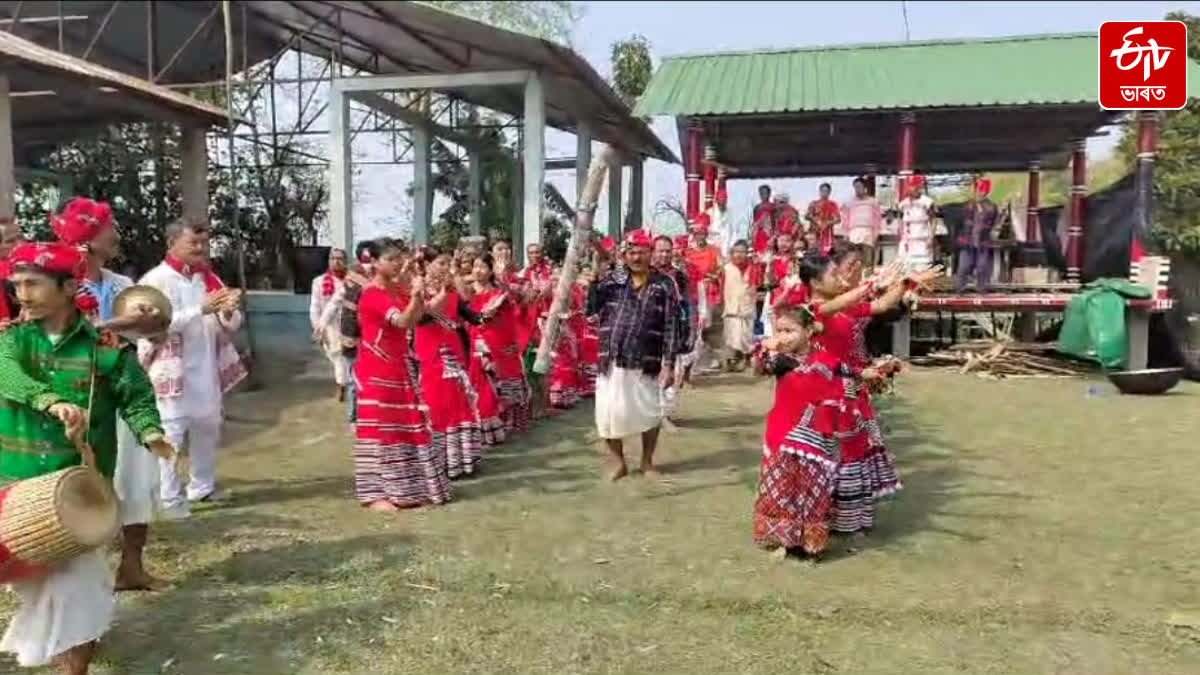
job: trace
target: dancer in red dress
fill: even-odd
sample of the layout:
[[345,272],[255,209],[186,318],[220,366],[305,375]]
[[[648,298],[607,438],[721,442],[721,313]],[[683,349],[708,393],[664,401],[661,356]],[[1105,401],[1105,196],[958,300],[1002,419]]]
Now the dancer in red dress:
[[571,305],[574,328],[579,336],[578,357],[578,366],[581,395],[586,398],[594,396],[599,357],[599,341],[594,322],[586,316],[586,299],[589,285],[588,281],[594,274],[586,268],[572,289]]
[[841,221],[841,210],[837,203],[830,198],[831,188],[830,183],[822,183],[819,188],[819,198],[809,203],[805,216],[810,224],[813,238],[813,243],[821,255],[829,255],[832,250],[834,243],[835,228]]
[[464,323],[477,324],[480,319],[454,289],[451,273],[452,258],[448,253],[429,252],[426,256],[425,284],[427,300],[425,310],[415,329],[414,344],[419,366],[419,383],[422,397],[428,406],[434,446],[445,455],[448,476],[452,479],[473,473],[482,453],[483,436],[478,407],[478,395],[468,375],[467,346],[458,332]]
[[776,318],[774,334],[761,342],[752,359],[756,373],[774,375],[777,379],[774,403],[767,416],[753,528],[755,542],[763,547],[801,555],[817,556],[826,549],[829,535],[829,517],[838,466],[835,435],[841,408],[841,391],[834,374],[838,366],[832,355],[825,351],[809,349],[809,340],[814,327],[811,313],[802,308],[784,309]]
[[507,435],[528,430],[530,423],[530,391],[525,378],[522,359],[518,347],[517,331],[522,322],[518,288],[502,282],[509,277],[505,263],[496,263],[492,256],[484,254],[475,260],[474,267],[474,294],[470,303],[470,308],[480,315],[481,323],[470,330],[478,369],[489,377],[500,400],[500,413]]
[[[814,348],[827,352],[831,360],[839,365],[843,404],[838,424],[839,462],[832,529],[837,532],[849,533],[868,530],[873,526],[874,504],[874,487],[864,467],[873,447],[883,447],[883,442],[869,406],[864,411],[858,395],[866,380],[877,379],[882,375],[876,367],[861,369],[861,361],[853,356],[856,326],[859,322],[895,307],[910,285],[900,276],[896,265],[887,266],[875,280],[861,284],[847,291],[832,260],[823,256],[812,256],[802,261],[801,274],[812,295],[812,308],[824,330],[812,340]],[[936,268],[917,273],[913,283],[924,283],[936,277],[941,271]],[[887,289],[879,298],[874,297],[877,284]]]
[[[551,368],[547,378],[549,403],[555,409],[568,409],[576,405],[581,397],[578,367],[579,361],[578,343],[579,339],[577,320],[573,320],[574,309],[569,305],[559,325],[559,331],[552,355]],[[549,281],[552,287],[557,287],[560,271],[555,271]],[[549,315],[549,306],[542,315],[543,326]]]
[[[364,289],[356,308],[362,336],[354,369],[357,394],[357,415],[355,451],[355,492],[360,503],[374,510],[393,511],[399,508],[445,503],[451,499],[445,455],[434,446],[428,411],[415,387],[416,379],[409,356],[408,332],[423,314],[425,308],[423,280],[415,274],[401,242],[383,238],[373,244],[374,274],[371,283]],[[434,297],[433,305],[439,305],[444,298]]]

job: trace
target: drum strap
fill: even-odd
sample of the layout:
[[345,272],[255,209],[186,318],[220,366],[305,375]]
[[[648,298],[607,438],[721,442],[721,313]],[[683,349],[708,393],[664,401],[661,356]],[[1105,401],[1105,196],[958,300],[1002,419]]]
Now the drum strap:
[[81,456],[84,465],[94,470],[98,470],[95,455],[90,443],[90,427],[92,410],[95,391],[98,345],[92,346],[89,368],[89,390],[85,415],[85,423],[83,431],[80,437],[76,439],[76,447]]

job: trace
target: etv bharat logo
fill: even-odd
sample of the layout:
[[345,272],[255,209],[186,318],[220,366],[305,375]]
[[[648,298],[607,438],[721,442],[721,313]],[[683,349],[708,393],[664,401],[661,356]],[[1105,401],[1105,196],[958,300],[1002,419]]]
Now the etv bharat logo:
[[1147,22],[1106,22],[1101,25],[1099,33],[1099,103],[1102,108],[1110,110],[1175,110],[1184,107],[1187,101],[1187,28],[1181,21],[1151,21]]

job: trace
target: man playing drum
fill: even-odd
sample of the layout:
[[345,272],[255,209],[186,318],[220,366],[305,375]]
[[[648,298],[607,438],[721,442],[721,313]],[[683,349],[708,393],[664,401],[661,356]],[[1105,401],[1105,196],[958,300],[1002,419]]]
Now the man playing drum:
[[[76,293],[85,269],[85,260],[76,248],[59,243],[25,243],[10,254],[11,278],[25,320],[0,333],[0,396],[7,400],[0,408],[0,484],[37,477],[81,463],[80,444],[87,443],[95,453],[96,469],[111,480],[117,459],[116,419],[119,412],[142,444],[161,457],[172,459],[174,452],[164,435],[153,391],[132,347],[120,344],[114,334],[95,329],[76,305]],[[70,560],[46,576],[11,583],[10,588],[22,602],[0,643],[0,650],[14,653],[21,666],[39,666],[54,662],[64,674],[86,674],[97,639],[107,630],[113,614],[113,580],[102,551],[94,550]]]

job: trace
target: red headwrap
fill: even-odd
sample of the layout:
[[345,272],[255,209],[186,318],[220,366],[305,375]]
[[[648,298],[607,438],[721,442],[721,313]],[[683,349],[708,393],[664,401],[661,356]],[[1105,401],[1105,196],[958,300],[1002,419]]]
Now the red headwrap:
[[923,176],[919,175],[911,175],[907,180],[908,186],[911,188],[919,188],[924,184],[925,180]]
[[639,247],[652,248],[653,244],[653,240],[650,234],[645,230],[640,228],[631,231],[626,235],[623,242],[626,247]]
[[676,248],[687,248],[690,242],[688,235],[682,235],[676,236],[673,243]]
[[[76,247],[58,242],[28,242],[17,246],[10,255],[8,261],[10,268],[15,270],[20,267],[31,267],[48,274],[70,276],[78,282],[82,281],[87,268],[85,256]],[[99,306],[97,300],[80,284],[75,298],[77,307],[83,312],[89,314],[96,312]]]
[[986,195],[990,194],[992,187],[991,179],[981,178],[976,180],[975,187],[976,192],[981,195]]
[[50,217],[51,228],[56,237],[63,243],[72,246],[85,246],[102,232],[114,226],[110,204],[81,197],[76,197],[66,204],[60,213]]
[[616,247],[616,243],[613,237],[607,236],[600,240],[600,247],[603,251],[611,253]]
[[698,213],[689,222],[691,231],[698,234],[707,234],[711,220],[707,213]]

